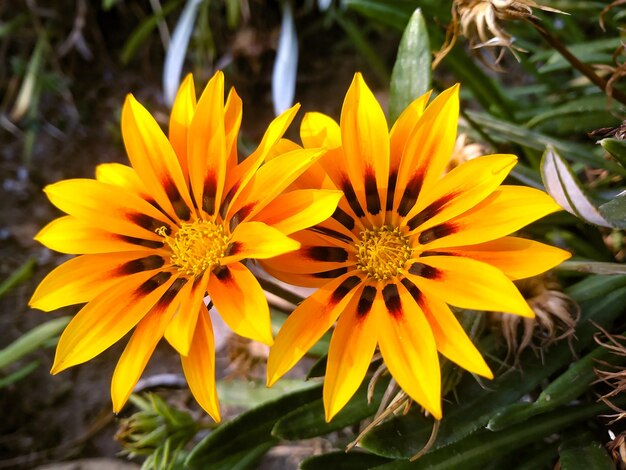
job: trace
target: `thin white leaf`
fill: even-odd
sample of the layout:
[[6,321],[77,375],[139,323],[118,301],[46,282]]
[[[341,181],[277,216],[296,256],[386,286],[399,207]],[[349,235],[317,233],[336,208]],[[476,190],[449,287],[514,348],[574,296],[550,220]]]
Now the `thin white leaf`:
[[196,19],[198,7],[202,0],[188,0],[177,23],[169,45],[165,59],[163,74],[163,84],[165,101],[169,105],[173,104],[180,83],[183,64],[191,35]]
[[295,94],[295,90],[298,59],[298,44],[291,2],[288,0],[282,1],[282,20],[281,29],[278,42],[277,53],[274,65],[272,77],[272,96],[275,115],[278,115],[292,106]]
[[600,226],[607,227],[613,226],[603,217],[595,206],[586,195],[582,186],[567,163],[556,151],[553,147],[548,147],[542,158],[541,167],[542,178],[547,191],[562,208],[589,223]]

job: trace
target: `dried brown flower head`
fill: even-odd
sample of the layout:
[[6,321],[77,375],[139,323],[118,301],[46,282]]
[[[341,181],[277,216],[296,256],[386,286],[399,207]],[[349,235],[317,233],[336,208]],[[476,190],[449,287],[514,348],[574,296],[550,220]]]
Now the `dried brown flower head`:
[[226,346],[229,359],[229,364],[227,368],[230,378],[258,378],[263,377],[264,371],[262,366],[266,363],[269,352],[269,347],[261,343],[232,334],[227,339]]
[[552,344],[557,341],[573,336],[580,312],[578,305],[562,291],[558,282],[549,276],[539,276],[514,282],[535,313],[536,318],[522,318],[514,315],[502,314],[493,317],[499,320],[503,336],[507,345],[509,355],[514,355],[517,362],[522,351],[529,346],[540,354]]
[[607,443],[607,449],[616,465],[616,469],[617,468],[621,470],[626,470],[626,432],[621,432],[623,433],[618,434],[614,439]]
[[459,35],[466,37],[472,50],[487,47],[494,48],[494,63],[497,64],[503,56],[506,50],[510,50],[514,55],[516,51],[526,52],[514,44],[514,38],[502,27],[502,22],[518,19],[534,18],[533,8],[552,12],[563,13],[550,7],[543,6],[532,0],[454,0],[452,7],[452,20],[448,27],[444,44],[441,50],[436,54],[433,67],[437,65],[454,45]]
[[478,142],[471,142],[467,134],[463,133],[458,134],[448,167],[448,171],[468,161],[478,157],[492,153],[490,148],[486,144]]

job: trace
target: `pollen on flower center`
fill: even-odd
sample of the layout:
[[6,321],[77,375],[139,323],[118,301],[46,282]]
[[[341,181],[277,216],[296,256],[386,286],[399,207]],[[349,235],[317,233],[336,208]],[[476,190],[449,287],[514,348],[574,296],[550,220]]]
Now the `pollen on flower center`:
[[360,241],[356,244],[357,252],[357,264],[358,268],[377,280],[386,280],[398,275],[405,264],[410,259],[412,250],[408,238],[401,233],[399,229],[388,226],[384,226],[362,231],[360,235]]
[[212,221],[198,220],[191,223],[183,223],[174,235],[170,236],[165,233],[165,227],[160,228],[155,231],[164,237],[172,252],[170,260],[184,274],[196,276],[219,265],[220,259],[224,257],[227,250],[229,238],[225,233],[223,226]]

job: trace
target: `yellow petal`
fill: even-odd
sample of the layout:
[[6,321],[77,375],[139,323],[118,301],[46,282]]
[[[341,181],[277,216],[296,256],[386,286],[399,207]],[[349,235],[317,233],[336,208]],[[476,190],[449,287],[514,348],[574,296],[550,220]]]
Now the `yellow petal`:
[[174,219],[187,219],[192,205],[185,178],[174,149],[156,121],[152,116],[132,95],[128,95],[122,110],[122,134],[129,160],[150,193],[159,205]]
[[362,207],[370,214],[369,219],[374,223],[381,224],[386,206],[387,189],[389,170],[389,154],[390,150],[389,133],[385,116],[378,102],[364,81],[360,73],[357,73],[346,95],[341,114],[341,139],[349,178]]
[[513,155],[491,155],[474,159],[457,167],[443,177],[432,190],[419,197],[416,204],[406,216],[406,220],[410,230],[424,230],[446,221],[474,207],[496,190],[516,163],[518,158]]
[[38,286],[29,302],[30,307],[50,311],[69,305],[88,302],[117,283],[120,278],[134,272],[159,269],[164,263],[163,259],[155,255],[148,255],[144,252],[122,252],[79,256],[69,260],[56,268],[45,277]]
[[[341,410],[354,394],[362,382],[369,367],[377,342],[379,329],[376,308],[371,308],[374,297],[379,296],[373,286],[361,286],[356,292],[340,316],[330,342],[326,372],[324,381],[323,394],[326,421],[328,422]],[[370,308],[366,311],[360,307],[364,301],[369,301]]]
[[180,288],[184,284],[184,279],[180,279],[173,284],[172,288],[161,300],[137,325],[128,343],[117,364],[113,374],[111,385],[111,394],[114,412],[118,413],[123,407],[140,377],[146,365],[156,346],[162,337],[166,326],[174,313],[180,307],[180,295],[177,295]]
[[390,132],[390,170],[397,170],[405,147],[413,130],[419,121],[430,98],[432,91],[428,92],[411,102],[400,115],[394,123]]
[[96,179],[101,182],[125,188],[145,198],[147,192],[145,186],[133,168],[129,166],[118,163],[105,163],[97,166],[96,169]]
[[230,253],[221,260],[224,265],[247,258],[262,259],[272,257],[296,250],[300,247],[300,243],[285,235],[278,230],[261,222],[246,222],[237,226],[231,237]]
[[501,186],[485,200],[473,208],[443,224],[434,227],[423,232],[419,235],[418,239],[424,250],[431,250],[451,246],[461,246],[477,244],[497,239],[510,234],[537,220],[551,213],[561,210],[551,197],[542,191],[532,188],[520,186]]
[[380,311],[380,319],[378,333],[380,350],[385,363],[393,377],[404,391],[433,415],[437,419],[441,419],[441,381],[439,363],[435,341],[429,325],[423,313],[410,293],[400,284],[387,284],[377,307]]
[[410,266],[408,278],[428,295],[432,295],[454,306],[461,308],[511,313],[533,318],[534,313],[510,279],[500,270],[488,264],[468,258],[464,258],[452,256],[430,256],[419,259]]
[[270,350],[267,367],[267,385],[271,386],[283,375],[295,365],[333,324],[354,294],[354,288],[360,284],[360,278],[351,272],[330,281],[309,297],[291,313],[279,331]]
[[191,391],[198,404],[217,422],[221,420],[215,381],[215,349],[213,332],[207,308],[202,304],[191,347],[187,356],[180,356],[184,373]]
[[169,139],[179,161],[185,179],[188,179],[188,159],[187,152],[188,132],[196,107],[196,97],[194,83],[192,75],[188,74],[181,84],[179,88],[171,111],[169,125]]
[[242,119],[242,101],[234,88],[231,88],[225,106],[225,114],[224,118],[225,126],[225,133],[227,152],[227,172],[228,172],[237,165],[238,160],[237,147],[237,140]]
[[223,73],[219,70],[208,83],[199,100],[192,120],[190,124],[188,138],[188,157],[189,175],[194,198],[196,205],[210,215],[218,212],[224,186],[228,158],[225,131],[224,80]]
[[446,248],[446,252],[469,257],[492,265],[504,272],[509,278],[514,280],[528,278],[542,273],[557,266],[571,257],[570,253],[564,250],[531,240],[513,237],[504,237],[496,240],[480,244],[454,248]]
[[325,147],[329,149],[336,148],[341,146],[341,130],[337,122],[327,115],[317,112],[310,112],[305,114],[302,120],[300,130],[300,136],[304,147],[308,148]]
[[209,295],[218,312],[227,325],[238,335],[258,341],[268,345],[273,344],[269,307],[263,290],[256,279],[248,269],[242,263],[232,263],[227,266],[223,266],[210,276],[208,287]]
[[138,323],[159,300],[175,279],[165,273],[140,273],[129,276],[95,299],[82,308],[65,329],[59,340],[51,373],[56,374],[69,367],[88,361],[109,347],[120,339]]
[[325,220],[333,214],[339,201],[343,195],[342,191],[330,190],[302,189],[279,195],[271,202],[255,217],[256,221],[263,222],[287,235],[308,228]]

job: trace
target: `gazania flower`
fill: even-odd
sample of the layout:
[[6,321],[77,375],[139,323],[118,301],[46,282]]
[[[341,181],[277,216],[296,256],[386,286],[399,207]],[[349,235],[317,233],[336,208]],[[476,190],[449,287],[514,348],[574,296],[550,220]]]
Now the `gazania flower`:
[[327,420],[331,419],[348,401],[364,378],[377,345],[390,372],[402,389],[437,418],[441,417],[439,352],[465,369],[490,379],[491,371],[447,305],[468,309],[502,311],[529,317],[534,314],[511,280],[537,275],[569,257],[569,253],[537,242],[505,236],[560,208],[546,193],[527,187],[500,185],[516,162],[514,155],[493,155],[476,158],[444,174],[455,144],[459,105],[458,86],[445,90],[427,108],[428,94],[414,101],[402,114],[389,133],[384,113],[359,73],[346,94],[339,125],[323,114],[307,114],[302,122],[301,137],[306,149],[322,145],[331,150],[307,173],[308,181],[318,181],[321,187],[337,187],[345,193],[331,219],[292,235],[302,243],[300,250],[263,262],[268,271],[282,280],[319,289],[294,310],[277,335],[268,360],[268,385],[275,383],[337,321],[330,343],[323,395]]
[[209,316],[203,300],[207,292],[222,318],[237,334],[268,344],[272,343],[268,305],[261,287],[242,261],[266,258],[298,249],[299,243],[286,235],[326,219],[335,209],[340,192],[309,190],[282,192],[323,153],[319,150],[298,150],[281,154],[264,164],[296,112],[296,106],[272,121],[258,148],[243,163],[237,163],[237,139],[242,113],[242,102],[233,89],[224,104],[224,79],[220,71],[210,81],[197,104],[191,75],[181,85],[170,117],[169,140],[148,111],[129,94],[122,111],[122,134],[131,165],[109,164],[98,166],[96,179],[73,179],[50,185],[45,190],[51,202],[68,215],[52,221],[35,238],[55,251],[81,255],[59,266],[40,283],[29,304],[46,312],[67,305],[87,302],[61,335],[52,369],[54,374],[98,355],[134,328],[133,334],[115,369],[111,388],[114,412],[121,410],[159,340],[164,337],[181,356],[183,370],[196,401],[216,420],[220,418],[214,379],[214,340]]

